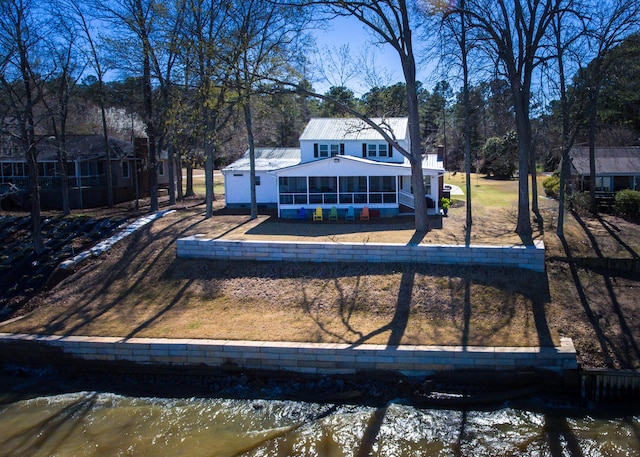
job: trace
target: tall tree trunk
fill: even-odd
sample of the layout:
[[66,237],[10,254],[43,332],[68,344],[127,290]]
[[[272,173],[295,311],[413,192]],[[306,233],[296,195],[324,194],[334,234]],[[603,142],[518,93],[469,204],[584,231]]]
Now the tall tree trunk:
[[473,224],[472,214],[471,177],[471,157],[470,134],[470,126],[471,122],[470,117],[469,82],[469,73],[467,57],[466,36],[466,25],[465,4],[464,0],[460,0],[461,20],[461,38],[460,45],[462,53],[463,85],[464,123],[464,135],[465,153],[464,158],[466,182],[466,226],[465,241],[466,245],[470,245],[472,224]]
[[186,164],[186,180],[185,197],[190,197],[194,195],[193,184],[193,165],[191,161],[192,160],[188,160]]
[[[566,202],[568,195],[568,187],[567,182],[569,178],[570,170],[570,159],[569,152],[570,148],[568,118],[568,114],[566,98],[561,96],[562,113],[562,139],[561,162],[559,177],[559,192],[558,215],[556,233],[560,238],[564,237],[564,225],[566,206]],[[560,91],[564,91],[562,87]]]
[[536,149],[533,143],[530,148],[530,163],[531,185],[531,195],[532,211],[535,215],[538,221],[538,225],[541,232],[543,225],[543,220],[539,208],[539,201],[537,189],[538,189],[537,182],[537,172]]
[[256,219],[258,215],[256,188],[255,151],[254,138],[252,126],[252,120],[250,102],[249,96],[247,97],[243,105],[243,109],[247,133],[247,137],[249,149],[250,169],[250,219]]
[[591,205],[591,212],[596,213],[598,209],[596,198],[596,165],[595,152],[597,132],[597,94],[595,89],[590,92],[588,131],[589,164],[589,189]]
[[143,61],[143,97],[145,110],[148,144],[148,164],[149,186],[150,205],[149,212],[158,212],[158,190],[157,167],[156,142],[155,125],[153,117],[153,108],[151,80],[150,59],[149,52],[145,45]]
[[18,50],[20,58],[20,67],[25,100],[23,116],[20,125],[25,151],[28,172],[31,204],[32,240],[35,253],[39,255],[43,253],[45,249],[41,229],[41,221],[40,198],[38,177],[37,156],[35,133],[34,108],[34,103],[32,91],[32,82],[29,62],[27,56],[27,51],[24,46],[24,42],[18,41]]
[[[102,81],[102,76],[99,76],[100,103],[102,122],[103,138],[105,150],[105,158],[106,164],[105,169],[105,173],[107,189],[107,203],[109,207],[112,207],[114,203],[113,192],[113,187],[111,169],[111,153],[108,138],[108,131],[106,119],[106,115],[104,95],[104,89]],[[79,192],[83,192],[81,188]]]
[[204,109],[205,121],[205,138],[204,142],[205,164],[205,190],[206,218],[212,217],[213,213],[213,205],[215,198],[213,189],[214,185],[214,160],[215,148],[214,137],[217,120],[210,110],[205,107]]
[[66,136],[62,133],[59,141],[58,142],[58,163],[60,168],[62,203],[63,214],[66,216],[70,214],[69,189],[67,170]]
[[515,106],[517,134],[518,134],[518,147],[519,151],[518,156],[519,171],[518,182],[518,210],[516,232],[522,237],[525,242],[532,242],[532,236],[533,232],[531,224],[529,200],[529,169],[531,142],[531,138],[530,123],[528,117],[528,97],[525,97],[520,89],[520,81],[512,81],[512,89]]
[[67,163],[66,140],[65,114],[61,112],[60,121],[60,128],[58,128],[55,115],[51,116],[52,127],[55,139],[57,164],[59,169],[59,174],[61,181],[61,187],[62,209],[64,215],[66,216],[70,214],[69,194],[69,187],[67,171]]
[[566,79],[564,64],[564,48],[561,37],[561,16],[557,16],[553,22],[554,34],[556,41],[559,80],[560,84],[560,100],[562,124],[562,130],[561,134],[562,140],[561,161],[559,181],[559,194],[558,215],[556,233],[559,238],[564,238],[565,203],[567,196],[567,182],[569,178],[570,168],[570,162],[569,153],[571,146],[569,131],[569,111],[566,87]]
[[176,159],[177,171],[176,169],[177,193],[177,200],[181,202],[184,198],[183,187],[183,178],[182,173],[183,165],[181,155],[177,153]]
[[168,150],[168,172],[169,186],[168,190],[169,196],[169,205],[175,205],[176,201],[176,172],[175,159],[174,146],[172,141],[170,141],[167,146]]
[[[411,157],[412,181],[415,211],[415,229],[419,232],[427,232],[430,230],[425,193],[424,176],[422,165],[422,154],[420,138],[420,131],[415,64],[412,53],[409,58],[403,59],[403,69],[405,76],[409,116],[410,153]],[[438,198],[441,192],[438,188]],[[431,185],[438,185],[438,182]]]
[[[32,234],[33,246],[35,253],[39,255],[43,253],[45,249],[41,229],[41,222],[40,199],[38,174],[37,161],[37,154],[35,146],[35,138],[27,147],[26,155],[27,161],[27,169],[29,180],[29,184],[31,200],[31,209],[30,214],[32,226]],[[33,134],[28,136],[33,138]]]
[[205,161],[205,178],[206,196],[205,200],[206,204],[206,218],[211,218],[213,215],[213,207],[214,197],[213,190],[214,156],[215,149],[212,140],[208,140],[205,146],[205,152],[206,156]]

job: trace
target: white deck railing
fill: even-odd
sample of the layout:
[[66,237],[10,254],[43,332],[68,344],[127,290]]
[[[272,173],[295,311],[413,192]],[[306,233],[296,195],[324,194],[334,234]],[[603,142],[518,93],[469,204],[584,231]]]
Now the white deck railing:
[[415,208],[414,197],[411,193],[402,190],[398,192],[399,203],[410,208]]

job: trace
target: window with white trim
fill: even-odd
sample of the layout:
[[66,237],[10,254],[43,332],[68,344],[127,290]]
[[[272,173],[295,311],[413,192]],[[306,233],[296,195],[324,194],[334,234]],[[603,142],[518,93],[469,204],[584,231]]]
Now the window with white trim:
[[367,157],[389,157],[389,148],[387,143],[376,144],[375,143],[371,144],[367,144]]
[[424,185],[425,189],[425,194],[431,194],[431,176],[429,175],[425,175],[423,178]]
[[324,144],[314,143],[314,158],[325,158],[330,156],[332,157],[345,154],[345,143],[328,144]]

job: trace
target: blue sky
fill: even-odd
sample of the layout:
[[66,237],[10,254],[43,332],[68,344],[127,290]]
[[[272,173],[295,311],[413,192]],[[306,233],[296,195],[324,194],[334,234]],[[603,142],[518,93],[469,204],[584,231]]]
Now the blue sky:
[[[375,65],[376,69],[384,75],[380,79],[384,86],[404,81],[399,58],[395,50],[388,44],[376,44],[373,35],[357,19],[348,17],[338,17],[328,21],[326,30],[314,30],[313,34],[316,40],[316,44],[320,51],[329,50],[336,60],[337,51],[344,45],[348,45],[353,61],[358,62],[365,56],[368,63]],[[364,71],[358,70],[359,74],[354,75],[345,85],[354,91],[357,97],[370,90],[370,86],[362,79]],[[312,83],[317,92],[324,93],[332,85],[338,85],[337,82],[330,82],[319,80]],[[427,71],[419,71],[418,79],[424,82],[430,77]],[[325,56],[322,60],[326,67],[331,66],[330,59]],[[339,80],[339,76],[333,76],[334,80]]]

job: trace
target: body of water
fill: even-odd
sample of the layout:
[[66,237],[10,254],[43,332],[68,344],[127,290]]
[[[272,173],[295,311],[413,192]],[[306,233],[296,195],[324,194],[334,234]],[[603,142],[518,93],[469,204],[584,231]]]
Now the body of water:
[[[547,399],[529,399],[524,406],[505,403],[478,410],[466,410],[414,407],[404,398],[387,398],[379,384],[367,382],[364,401],[349,403],[283,398],[291,383],[257,381],[236,377],[198,384],[198,389],[169,378],[151,377],[143,380],[111,377],[77,379],[52,373],[4,375],[0,397],[0,456],[383,456],[640,456],[640,414],[583,409],[570,409]],[[303,398],[304,392],[315,385],[297,382],[295,387]],[[81,389],[93,384],[98,390]],[[327,388],[314,380],[317,389]],[[202,394],[209,389],[217,395]]]

